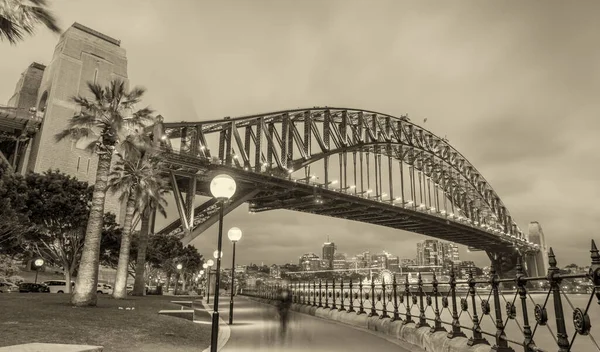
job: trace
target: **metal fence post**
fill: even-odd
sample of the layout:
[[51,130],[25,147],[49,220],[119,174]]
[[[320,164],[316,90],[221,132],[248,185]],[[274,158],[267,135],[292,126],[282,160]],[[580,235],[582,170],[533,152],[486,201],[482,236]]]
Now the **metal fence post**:
[[328,281],[326,278],[325,285],[325,303],[324,308],[330,308],[328,302],[329,295],[328,286]]
[[555,318],[557,326],[557,343],[559,347],[558,352],[565,352],[569,351],[569,344],[564,317],[560,288],[560,284],[562,280],[559,275],[560,275],[559,269],[557,266],[557,262],[552,247],[550,247],[548,254],[549,261],[548,278],[550,282],[551,290],[553,297]]
[[403,325],[410,323],[414,323],[413,319],[412,321],[411,305],[410,296],[411,298],[410,285],[407,273],[405,276],[405,289],[404,291],[405,295],[406,309],[405,320],[403,321]]
[[499,259],[497,259],[492,262],[490,273],[490,282],[492,286],[492,292],[494,299],[495,320],[496,330],[496,339],[495,344],[492,348],[493,351],[508,352],[515,352],[508,344],[505,333],[501,307],[500,302],[499,287],[500,285],[499,280],[499,276],[496,271],[496,266],[499,265]]
[[364,312],[363,295],[363,285],[362,281],[363,280],[359,281],[359,309],[357,313],[357,315],[364,314],[366,314],[365,310]]
[[322,282],[320,278],[319,281],[319,288],[318,299],[319,297],[318,303],[318,307],[320,308],[324,307],[322,305]]
[[415,327],[417,328],[422,327],[430,327],[430,326],[427,322],[425,314],[425,307],[423,298],[424,294],[422,277],[420,272],[419,271],[417,278],[418,276],[418,284],[419,306],[419,320]]
[[385,279],[382,276],[382,314],[380,315],[380,319],[387,318],[389,318],[389,315],[387,313],[386,293]]
[[332,281],[332,296],[333,300],[331,308],[331,310],[333,310],[337,309],[336,300],[337,302],[336,293],[336,287],[335,278],[333,278]]
[[435,326],[431,327],[430,332],[435,332],[442,331],[446,332],[446,330],[442,325],[439,308],[438,301],[438,283],[437,278],[435,272],[434,272],[433,276],[433,280],[432,284],[433,290],[432,294],[433,294],[435,300],[435,304],[434,315],[435,313],[434,325]]
[[340,301],[340,306],[339,311],[345,311],[344,302],[345,297],[344,292],[344,282],[343,278],[341,278],[340,289],[341,292],[340,293],[341,300]]
[[393,274],[392,288],[394,301],[394,310],[393,315],[391,319],[391,321],[401,320],[398,309],[398,302],[397,285],[396,276],[397,275]]
[[353,287],[353,281],[351,277],[349,285],[349,300],[350,298],[349,304],[349,308],[347,311],[348,313],[352,312],[356,312],[355,311],[353,307],[353,300],[354,296]]
[[450,279],[450,291],[452,302],[452,328],[450,332],[448,332],[447,337],[451,339],[455,337],[466,337],[466,335],[461,331],[460,324],[458,317],[457,305],[456,300],[456,278],[455,273],[454,266],[453,264],[451,268]]
[[524,339],[523,346],[525,352],[534,352],[533,348],[535,344],[532,338],[533,337],[531,328],[529,324],[529,320],[527,306],[527,295],[526,284],[527,282],[524,274],[520,257],[519,256],[517,263],[516,269],[517,273],[516,283],[518,288],[518,292],[521,302],[522,307],[523,323],[523,331]]
[[481,332],[481,328],[479,324],[479,318],[477,313],[476,294],[476,284],[474,279],[472,270],[469,270],[468,279],[469,290],[469,294],[471,297],[473,308],[472,322],[473,322],[472,332],[472,336],[473,337],[469,338],[468,345],[473,346],[479,344],[485,344],[489,345],[489,342],[483,337]]
[[378,316],[375,305],[376,305],[375,298],[375,286],[374,279],[375,278],[371,277],[371,295],[370,293],[371,301],[371,308],[370,312],[368,316],[370,317],[374,316]]

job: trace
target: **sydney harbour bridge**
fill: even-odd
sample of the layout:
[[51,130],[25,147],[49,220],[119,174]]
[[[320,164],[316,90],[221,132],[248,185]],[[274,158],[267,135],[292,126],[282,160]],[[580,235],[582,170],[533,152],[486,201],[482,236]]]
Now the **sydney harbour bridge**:
[[[225,215],[246,202],[250,210],[256,212],[283,209],[339,218],[404,230],[465,245],[471,249],[484,251],[505,275],[515,267],[518,256],[525,264],[529,275],[544,275],[546,271],[540,246],[531,242],[516,223],[500,197],[477,169],[446,140],[411,122],[407,116],[396,117],[376,112],[356,109],[324,107],[314,107],[217,120],[190,122],[161,122],[150,128],[153,137],[163,150],[165,170],[170,176],[179,218],[158,232],[181,236],[184,245],[189,243],[218,221],[218,204],[213,198],[198,206],[194,204],[197,195],[210,197],[209,182],[216,172],[227,172],[238,182],[238,191],[225,207]],[[0,123],[5,135],[15,135],[11,156],[0,155],[8,162],[16,166],[18,153],[36,133],[40,120],[35,112],[0,107]]]
[[238,190],[225,209],[225,214],[247,202],[251,212],[262,212],[277,209],[283,209],[368,223],[412,232],[465,245],[474,250],[483,250],[505,275],[515,267],[518,256],[526,265],[529,275],[545,275],[540,247],[530,241],[516,223],[500,197],[477,169],[446,140],[411,122],[407,116],[396,117],[372,111],[344,108],[314,107],[208,121],[161,123],[153,127],[153,139],[163,147],[166,167],[172,182],[179,218],[160,231],[164,233],[180,234],[185,245],[219,220],[216,200],[211,199],[198,206],[193,206],[196,194],[210,197],[209,182],[216,172],[230,173],[238,182]]

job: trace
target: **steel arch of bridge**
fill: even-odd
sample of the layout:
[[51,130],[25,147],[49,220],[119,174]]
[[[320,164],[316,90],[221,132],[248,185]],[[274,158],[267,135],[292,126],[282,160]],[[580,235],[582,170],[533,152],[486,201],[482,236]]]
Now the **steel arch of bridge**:
[[[163,231],[189,233],[196,231],[192,239],[214,222],[215,204],[210,201],[198,207],[193,207],[193,194],[209,195],[207,187],[208,175],[217,170],[233,173],[243,183],[241,196],[231,201],[236,206],[249,201],[251,210],[260,211],[283,208],[378,224],[451,240],[490,252],[535,252],[538,248],[528,241],[493,188],[469,161],[444,139],[413,123],[405,116],[397,117],[366,110],[325,107],[314,107],[217,120],[196,122],[165,123],[155,128],[154,138],[162,143],[171,174],[181,219],[168,226]],[[435,233],[428,226],[400,225],[393,221],[414,219],[420,224],[429,221],[465,233],[466,237],[457,236],[455,240]],[[323,167],[323,184],[311,182],[310,167],[320,163]],[[335,186],[330,178],[332,156],[339,160],[339,182]],[[180,191],[181,187],[187,187],[185,201]],[[177,151],[173,147],[177,138],[181,142]],[[400,190],[393,187],[400,178]],[[187,183],[182,180],[187,177],[195,181]],[[485,240],[478,242],[472,238],[478,236]],[[387,216],[381,216],[379,208],[386,212]]]

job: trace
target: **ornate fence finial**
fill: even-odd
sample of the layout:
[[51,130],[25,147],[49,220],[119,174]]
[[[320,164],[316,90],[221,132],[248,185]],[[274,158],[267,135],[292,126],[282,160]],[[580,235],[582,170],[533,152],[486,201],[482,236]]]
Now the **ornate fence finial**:
[[521,256],[518,256],[517,258],[516,269],[517,275],[517,279],[522,275],[524,274],[522,264],[522,260]]
[[549,269],[549,273],[550,271],[554,272],[558,272],[557,263],[555,255],[551,246],[549,249],[548,255],[549,263],[550,268]]

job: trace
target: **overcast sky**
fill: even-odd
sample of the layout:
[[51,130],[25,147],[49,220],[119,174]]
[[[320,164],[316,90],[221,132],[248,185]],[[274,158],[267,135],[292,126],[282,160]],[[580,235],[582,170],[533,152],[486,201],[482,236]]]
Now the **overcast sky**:
[[[424,127],[447,139],[487,178],[525,232],[530,221],[539,221],[561,264],[589,264],[590,238],[600,239],[600,186],[598,182],[600,129],[600,1],[380,1],[313,1],[255,0],[249,1],[53,0],[52,6],[64,30],[76,21],[122,41],[127,52],[130,82],[148,87],[146,102],[170,121],[214,119],[290,108],[320,106],[345,106],[378,111],[398,116],[407,112],[413,122],[420,123],[427,117]],[[245,233],[238,247],[238,262],[272,263],[295,262],[303,252],[319,253],[328,233],[340,251],[354,254],[366,249],[391,252],[403,257],[415,257],[416,242],[425,237],[382,227],[282,211],[249,215],[244,205],[226,218],[225,228],[238,225]],[[42,30],[16,47],[0,42],[0,102],[7,102],[21,73],[33,61],[49,64],[58,37]],[[216,247],[216,225],[193,242],[208,257]],[[486,265],[484,255],[462,255]],[[230,265],[229,246],[226,242],[224,261]]]

